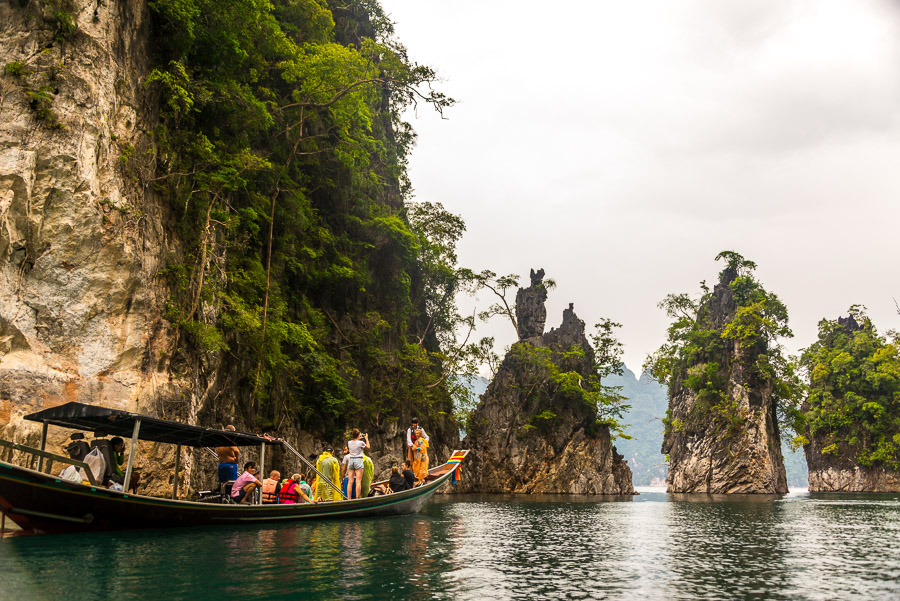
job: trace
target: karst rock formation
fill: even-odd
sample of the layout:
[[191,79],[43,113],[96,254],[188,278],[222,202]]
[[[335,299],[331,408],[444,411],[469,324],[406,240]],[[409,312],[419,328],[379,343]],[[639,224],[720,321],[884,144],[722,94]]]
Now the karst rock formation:
[[[803,446],[808,466],[808,487],[811,492],[900,492],[900,473],[883,465],[861,466],[855,459],[859,449],[845,443],[838,445],[838,452],[826,453],[822,451],[833,444],[828,436],[822,433],[809,434],[809,442]],[[862,328],[852,315],[845,318],[840,316],[836,321],[849,335],[858,331]]]
[[[464,492],[634,495],[630,468],[612,444],[609,429],[597,425],[596,409],[585,404],[582,399],[564,393],[549,379],[551,369],[587,375],[593,368],[593,352],[585,336],[584,322],[577,317],[571,305],[564,311],[561,325],[544,334],[546,311],[544,304],[547,295],[542,271],[531,272],[531,286],[518,292],[516,303],[517,322],[520,338],[512,347],[472,415],[464,445],[473,451],[464,468],[462,481],[456,490]],[[547,358],[556,367],[550,368],[546,362]]]
[[[165,295],[158,275],[163,260],[171,249],[165,209],[146,181],[153,177],[152,169],[126,171],[123,152],[139,159],[151,146],[150,131],[155,120],[143,81],[148,71],[149,16],[146,3],[133,0],[100,3],[72,0],[69,11],[78,33],[61,40],[50,18],[52,3],[0,2],[0,65],[23,65],[27,78],[7,67],[0,81],[0,209],[0,437],[37,444],[41,426],[21,421],[30,412],[71,401],[94,403],[121,409],[157,413],[156,403],[172,400],[182,409],[190,406],[163,366],[170,342],[170,330],[162,317]],[[38,113],[41,89],[52,98],[48,113]],[[51,448],[67,435],[60,429],[51,429]]]
[[[719,373],[725,376],[724,405],[729,405],[727,417],[713,409],[697,412],[698,399],[696,394],[683,383],[693,365],[676,376],[669,399],[670,423],[663,441],[662,452],[668,456],[669,467],[667,479],[668,491],[675,493],[784,493],[788,491],[784,466],[772,382],[755,376],[753,368],[756,358],[767,349],[760,345],[744,348],[736,340],[728,342],[719,366]],[[702,314],[708,315],[708,327],[720,332],[735,315],[736,303],[729,284],[738,274],[727,268],[716,285]]]

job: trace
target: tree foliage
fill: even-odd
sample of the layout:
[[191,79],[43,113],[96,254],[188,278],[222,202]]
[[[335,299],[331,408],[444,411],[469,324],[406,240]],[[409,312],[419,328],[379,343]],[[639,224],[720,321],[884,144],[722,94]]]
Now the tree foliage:
[[861,306],[851,306],[847,319],[819,321],[818,340],[802,352],[800,362],[809,380],[809,393],[804,406],[804,412],[798,421],[797,431],[803,433],[796,442],[807,443],[812,436],[818,439],[825,454],[847,454],[858,464],[863,466],[882,465],[894,470],[900,469],[900,354],[897,335],[892,333],[890,339],[879,334]]
[[[588,420],[584,425],[589,433],[595,433],[600,428],[609,428],[613,439],[619,437],[630,438],[624,431],[626,425],[619,420],[630,407],[622,395],[620,386],[609,386],[602,383],[603,378],[612,374],[621,375],[623,368],[622,357],[622,344],[615,336],[614,330],[621,325],[606,319],[595,326],[595,332],[591,336],[591,344],[586,347],[577,346],[567,349],[553,349],[542,346],[537,347],[525,341],[516,342],[510,349],[508,356],[515,366],[515,371],[521,395],[521,404],[529,406],[536,399],[543,397],[554,399],[554,403],[571,404],[577,411],[587,409]],[[531,426],[538,429],[550,427],[556,415],[544,407],[544,403],[537,403],[542,410],[531,416],[526,427]]]
[[146,81],[159,93],[161,122],[156,132],[158,176],[153,183],[171,202],[184,252],[170,260],[167,272],[174,294],[167,313],[186,344],[221,353],[248,423],[276,424],[289,417],[315,432],[337,432],[348,414],[380,424],[394,413],[398,402],[412,398],[425,407],[442,403],[443,388],[428,388],[442,375],[435,334],[449,327],[439,301],[452,284],[447,265],[455,259],[450,249],[463,230],[462,222],[436,211],[437,221],[415,216],[411,227],[402,202],[409,190],[405,161],[415,135],[400,116],[405,107],[422,101],[441,112],[454,102],[431,87],[436,78],[432,69],[411,62],[376,1],[352,0],[334,6],[325,0],[226,0],[151,0],[157,65]]
[[[744,422],[733,400],[728,395],[727,388],[731,359],[737,355],[750,363],[748,373],[760,386],[771,384],[783,423],[796,414],[802,387],[796,372],[794,363],[785,356],[779,338],[792,337],[786,307],[774,293],[768,292],[754,276],[755,263],[732,251],[723,251],[715,259],[724,261],[725,266],[719,275],[720,286],[726,286],[734,303],[724,320],[712,313],[714,302],[726,302],[701,281],[701,294],[696,298],[686,294],[670,294],[659,305],[671,319],[666,343],[647,359],[644,365],[655,379],[668,385],[670,396],[680,384],[697,395],[692,416],[696,424],[703,424],[710,414],[722,418],[734,433]],[[668,431],[674,427],[670,416],[664,422]],[[745,351],[738,354],[734,353],[735,346]],[[679,417],[678,428],[685,426]]]

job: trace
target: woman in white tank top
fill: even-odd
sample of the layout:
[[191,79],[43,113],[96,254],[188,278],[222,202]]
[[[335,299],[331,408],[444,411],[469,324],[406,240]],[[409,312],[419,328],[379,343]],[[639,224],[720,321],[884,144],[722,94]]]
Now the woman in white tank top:
[[[363,451],[370,448],[367,434],[361,434],[358,428],[354,428],[351,432],[352,439],[348,441],[349,461],[347,467],[347,473],[348,483],[353,483],[355,477],[355,488],[356,498],[360,498],[363,472]],[[348,489],[348,498],[351,492]]]

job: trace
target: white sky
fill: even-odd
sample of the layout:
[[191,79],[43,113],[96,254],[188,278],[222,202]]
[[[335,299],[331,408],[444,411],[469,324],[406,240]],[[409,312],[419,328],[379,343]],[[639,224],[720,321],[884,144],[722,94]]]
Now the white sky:
[[[417,200],[439,202],[465,219],[468,229],[458,248],[461,265],[527,277],[530,268],[542,268],[559,284],[548,299],[548,328],[559,325],[563,308],[570,302],[589,328],[602,316],[621,322],[626,364],[637,372],[646,355],[663,343],[668,319],[655,305],[669,292],[698,292],[701,279],[713,283],[722,265],[712,260],[720,250],[736,250],[759,265],[756,276],[788,305],[795,337],[785,343],[792,352],[815,341],[818,319],[838,317],[853,303],[863,304],[881,331],[900,326],[892,298],[900,298],[900,167],[900,4],[895,0],[637,0],[622,2],[576,0],[564,4],[523,0],[381,0],[413,60],[435,67],[444,79],[441,90],[460,101],[442,120],[424,107],[409,117],[420,137],[409,166]],[[511,327],[498,320],[479,333],[497,336],[501,348],[515,339]]]

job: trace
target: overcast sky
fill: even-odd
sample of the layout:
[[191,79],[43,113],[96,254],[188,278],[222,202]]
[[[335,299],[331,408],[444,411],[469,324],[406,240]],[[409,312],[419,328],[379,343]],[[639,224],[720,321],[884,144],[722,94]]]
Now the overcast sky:
[[[574,1],[563,4],[525,0],[381,0],[413,60],[435,67],[444,79],[441,90],[460,101],[442,120],[424,108],[409,118],[420,136],[409,166],[417,200],[439,202],[465,219],[468,229],[458,248],[461,265],[526,276],[530,267],[542,267],[559,285],[548,298],[548,329],[559,324],[563,308],[570,302],[589,327],[603,316],[620,322],[627,366],[638,372],[645,357],[664,341],[668,319],[656,305],[668,292],[698,292],[700,280],[714,281],[722,265],[712,260],[720,250],[735,250],[758,263],[757,277],[788,306],[795,338],[785,343],[792,352],[815,341],[819,318],[836,318],[853,303],[864,304],[880,331],[900,327],[893,300],[900,293],[900,2],[884,0],[692,0]],[[510,326],[499,321],[482,331],[507,345],[515,338]]]

